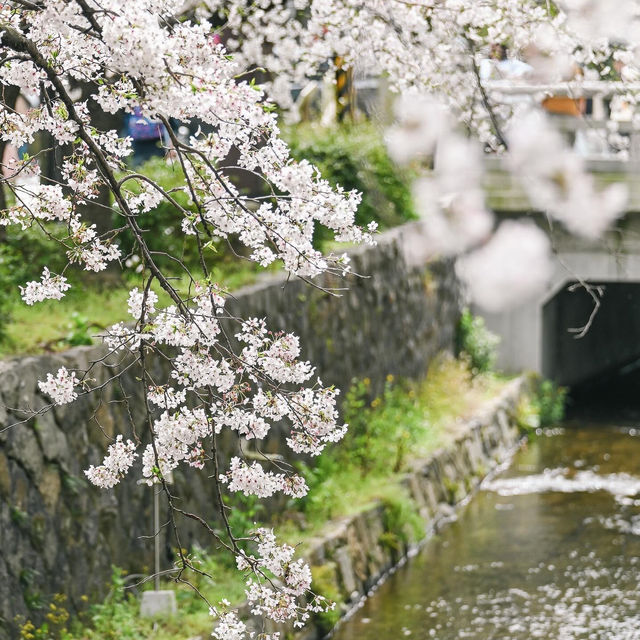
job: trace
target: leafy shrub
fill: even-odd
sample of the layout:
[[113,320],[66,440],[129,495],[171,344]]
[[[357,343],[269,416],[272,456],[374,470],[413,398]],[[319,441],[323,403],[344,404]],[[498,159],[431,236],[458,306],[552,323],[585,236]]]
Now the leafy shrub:
[[[361,226],[375,220],[381,229],[389,228],[416,218],[411,191],[411,175],[394,164],[388,155],[381,135],[371,123],[327,128],[309,126],[298,126],[285,132],[293,157],[299,160],[307,160],[318,167],[323,178],[327,179],[332,186],[340,185],[347,191],[355,190],[362,193],[362,200],[356,215],[356,220]],[[317,229],[316,236],[319,245],[333,237],[328,229]]]
[[91,345],[93,342],[90,332],[92,328],[96,325],[90,322],[87,317],[76,312],[71,312],[70,321],[67,326],[69,330],[63,341],[64,344],[70,346]]
[[83,631],[82,637],[94,640],[132,640],[142,637],[145,627],[148,623],[138,615],[138,603],[131,591],[127,590],[127,582],[124,571],[114,566],[112,570],[111,589],[103,603],[91,605],[83,618],[90,624]]
[[369,401],[371,394],[370,379],[355,382],[345,396],[343,407],[344,420],[349,424],[349,429],[337,455],[341,457],[340,464],[350,462],[359,468],[363,477],[374,471],[390,471],[397,473],[403,468],[409,448],[421,430],[420,411],[415,395],[415,391],[404,381],[396,382],[393,376],[388,375],[382,394]]
[[415,505],[407,496],[401,493],[393,497],[389,497],[383,500],[385,533],[394,535],[398,543],[398,549],[400,544],[405,546],[412,542],[416,542],[423,538],[425,534],[425,525]]
[[325,450],[312,465],[300,464],[301,471],[309,487],[309,493],[299,503],[304,513],[312,519],[321,520],[333,517],[335,498],[343,492],[342,483],[365,483],[372,477],[388,476],[401,471],[414,444],[427,427],[423,412],[414,388],[404,381],[396,382],[393,376],[388,375],[382,395],[372,398],[371,380],[367,379],[355,381],[345,396],[342,409],[344,421],[350,426],[340,446]]
[[516,412],[516,420],[520,429],[530,437],[534,437],[539,429],[556,425],[563,420],[565,413],[565,408],[567,389],[556,385],[551,380],[543,380],[537,385],[534,394],[524,396],[519,403]]
[[535,435],[536,430],[540,428],[540,423],[539,410],[533,398],[527,394],[520,398],[515,413],[515,420],[521,432],[531,437]]
[[[171,271],[176,269],[173,261],[160,255],[163,252],[182,260],[191,267],[198,264],[197,243],[195,237],[185,235],[181,230],[181,225],[184,215],[181,210],[164,198],[154,209],[140,215],[138,222],[144,233],[147,242],[152,250],[160,253],[155,255],[156,261]],[[140,166],[139,172],[154,181],[178,203],[185,211],[194,211],[193,205],[184,191],[185,181],[181,168],[177,162],[168,162],[162,157],[153,157]],[[211,264],[218,262],[226,257],[224,239],[217,238],[208,243],[206,255]],[[128,255],[136,249],[133,237],[129,234],[124,234],[117,238],[124,256]],[[124,184],[127,189],[136,194],[140,192],[140,187],[133,179]],[[114,218],[114,227],[123,225],[121,218],[115,213]]]
[[564,420],[567,391],[566,387],[561,387],[549,380],[543,380],[537,389],[536,400],[539,410],[540,427],[552,426]]
[[487,329],[483,318],[474,315],[466,308],[461,315],[457,330],[456,342],[459,354],[468,359],[471,371],[473,375],[484,373],[494,370],[497,358],[497,347],[501,339]]

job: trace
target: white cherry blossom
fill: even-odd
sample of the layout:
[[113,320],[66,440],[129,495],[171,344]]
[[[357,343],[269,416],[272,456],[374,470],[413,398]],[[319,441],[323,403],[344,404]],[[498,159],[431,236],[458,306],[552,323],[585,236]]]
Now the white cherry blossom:
[[135,443],[130,440],[124,441],[122,435],[118,435],[114,444],[109,446],[107,456],[103,459],[103,464],[97,467],[91,465],[84,473],[92,483],[99,487],[107,489],[114,487],[127,472],[132,465],[134,461],[138,456]]
[[[238,318],[228,309],[223,288],[213,283],[204,248],[226,239],[247,258],[264,267],[279,261],[291,276],[344,275],[351,269],[346,253],[322,253],[313,243],[318,224],[332,230],[335,241],[374,244],[375,222],[362,229],[354,223],[362,195],[332,186],[309,161],[295,161],[281,135],[274,100],[284,107],[292,105],[292,87],[324,75],[333,82],[337,63],[373,77],[385,76],[401,97],[386,140],[391,157],[423,173],[415,183],[416,207],[433,254],[462,255],[457,268],[475,302],[494,312],[542,292],[552,270],[548,237],[530,222],[504,222],[491,237],[494,221],[483,200],[482,150],[508,152],[508,170],[521,179],[532,204],[575,233],[594,240],[624,211],[626,193],[618,184],[599,192],[575,155],[542,118],[527,116],[486,89],[478,67],[492,44],[508,42],[512,56],[531,56],[533,79],[564,79],[575,63],[596,67],[612,59],[623,65],[622,80],[638,79],[637,4],[626,0],[613,13],[605,0],[566,0],[555,4],[526,1],[400,0],[209,0],[182,17],[183,0],[44,0],[40,2],[5,2],[0,7],[0,85],[47,98],[24,113],[0,103],[0,139],[18,148],[48,135],[59,154],[55,183],[28,155],[4,168],[14,199],[0,215],[1,226],[54,232],[69,269],[95,273],[118,268],[123,246],[134,246],[143,285],[130,290],[127,307],[136,325],[119,323],[104,331],[105,361],[112,378],[92,390],[86,376],[86,392],[98,392],[119,380],[111,365],[139,366],[147,421],[141,455],[135,443],[118,433],[102,464],[85,470],[90,482],[106,489],[118,485],[140,454],[143,480],[154,485],[183,464],[200,469],[213,462],[221,467],[208,477],[217,489],[268,498],[278,492],[296,498],[307,494],[304,479],[281,469],[231,454],[230,460],[213,460],[218,436],[224,434],[260,445],[277,422],[290,427],[285,442],[292,452],[314,456],[346,434],[336,407],[339,390],[322,385],[295,335],[273,328],[269,318]],[[233,532],[223,541],[247,575],[246,595],[254,614],[296,625],[331,605],[311,593],[311,572],[288,545],[278,545],[272,531],[260,528],[253,536],[253,552],[237,548]],[[90,114],[97,108],[161,121],[171,139],[173,165],[183,183],[170,193],[123,163],[133,151],[132,139],[96,125]],[[172,230],[200,246],[202,275],[197,279],[178,256],[171,256],[188,282],[188,293],[175,285],[174,274],[165,271],[149,243],[145,223],[161,203],[172,205],[179,219]],[[70,286],[65,275],[55,275],[45,266],[41,278],[20,288],[25,303],[61,299]],[[79,378],[63,367],[38,385],[57,405],[76,400]],[[213,634],[218,640],[245,640],[251,632],[225,605],[211,611],[219,620]],[[114,204],[104,212],[119,222],[101,231],[85,210],[107,192]],[[249,193],[234,182],[243,173],[264,185],[266,196]],[[196,124],[186,142],[174,135],[172,123]],[[247,82],[247,69],[265,68],[262,87]],[[224,45],[220,41],[212,16],[225,18]],[[169,365],[165,378],[157,379],[154,357]],[[160,308],[153,287],[171,297],[171,305]],[[87,99],[71,87],[92,85],[98,89]]]
[[64,367],[60,367],[54,377],[51,373],[48,373],[45,381],[39,381],[38,384],[39,389],[53,400],[56,405],[63,405],[74,401],[78,395],[74,387],[78,385],[79,381],[76,376],[75,372],[69,370]]
[[21,294],[22,298],[27,305],[33,305],[34,303],[46,300],[59,300],[63,298],[65,293],[71,286],[63,275],[52,275],[48,268],[44,267],[40,282],[34,281],[28,282],[25,287],[20,287]]
[[289,476],[282,474],[275,474],[271,472],[265,472],[261,465],[254,461],[250,466],[237,457],[231,459],[229,472],[220,476],[220,481],[229,486],[229,490],[233,492],[241,491],[245,496],[253,495],[263,498],[269,497],[278,492],[297,498],[303,497],[308,490],[304,479],[298,476]]

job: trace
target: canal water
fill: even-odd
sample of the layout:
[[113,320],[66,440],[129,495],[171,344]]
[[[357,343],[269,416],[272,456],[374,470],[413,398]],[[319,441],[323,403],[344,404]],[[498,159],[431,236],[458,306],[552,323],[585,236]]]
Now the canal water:
[[640,430],[622,427],[580,427],[553,430],[526,445],[516,456],[508,470],[488,481],[452,523],[429,541],[418,555],[397,570],[334,635],[334,640],[394,640],[406,637],[442,640],[640,640]]

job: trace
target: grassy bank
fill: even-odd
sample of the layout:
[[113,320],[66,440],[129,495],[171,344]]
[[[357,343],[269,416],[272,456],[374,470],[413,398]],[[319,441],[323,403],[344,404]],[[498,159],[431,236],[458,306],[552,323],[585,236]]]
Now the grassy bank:
[[465,421],[489,399],[499,393],[507,380],[492,373],[472,375],[468,361],[443,358],[433,363],[426,378],[418,383],[410,383],[388,377],[386,388],[380,396],[371,399],[368,380],[359,381],[347,393],[343,409],[345,421],[350,425],[344,441],[323,453],[314,463],[313,467],[301,467],[310,489],[309,494],[299,502],[297,509],[303,514],[302,527],[291,522],[282,522],[281,534],[291,542],[303,540],[319,535],[330,520],[362,511],[378,500],[391,500],[400,495],[399,482],[413,461],[426,458],[435,450],[451,444],[460,434]]
[[[130,290],[135,287],[143,287],[142,279],[132,274],[125,280],[119,279],[109,283],[105,282],[98,286],[90,286],[80,281],[75,283],[62,300],[41,302],[33,306],[27,306],[21,301],[16,290],[5,294],[11,297],[0,345],[0,358],[15,355],[35,354],[62,350],[83,344],[90,344],[103,329],[117,322],[133,320],[127,311],[127,300]],[[211,272],[211,281],[222,283],[231,291],[255,281],[263,270],[250,263],[237,263],[214,268]],[[153,288],[159,298],[158,308],[172,304],[168,294],[156,284]],[[186,278],[173,278],[173,286],[183,294],[187,294],[189,284]]]

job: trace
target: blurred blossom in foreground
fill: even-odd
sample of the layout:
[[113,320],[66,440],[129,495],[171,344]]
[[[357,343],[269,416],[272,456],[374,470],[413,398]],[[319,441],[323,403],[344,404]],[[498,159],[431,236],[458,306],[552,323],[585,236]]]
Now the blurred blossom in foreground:
[[617,41],[632,40],[638,35],[638,5],[636,0],[562,0],[558,4],[566,12],[567,20],[567,26],[580,38],[589,42],[612,39]]
[[434,164],[434,172],[440,184],[442,192],[446,193],[464,191],[476,187],[480,187],[484,173],[483,164],[483,154],[479,144],[454,132],[447,132],[440,136],[435,153]]
[[478,144],[460,135],[454,131],[441,105],[428,96],[405,95],[396,102],[397,125],[387,132],[387,144],[390,156],[399,163],[407,163],[415,159],[433,159],[434,168],[429,174],[415,181],[413,191],[415,206],[423,223],[422,229],[429,254],[454,255],[465,251],[487,238],[493,228],[493,215],[485,209],[482,186],[483,170],[482,152]]
[[390,157],[399,164],[407,164],[417,158],[432,155],[437,141],[442,132],[448,129],[448,119],[443,107],[437,102],[428,96],[417,94],[405,94],[396,101],[394,107],[397,123],[387,131],[386,142]]
[[570,53],[573,48],[569,36],[553,24],[543,22],[534,29],[530,43],[524,49],[524,57],[532,68],[529,78],[532,81],[540,83],[552,83],[571,80],[575,73],[575,62]]
[[504,221],[489,242],[484,246],[458,261],[457,266],[458,275],[468,288],[469,295],[474,302],[489,312],[498,312],[517,305],[543,292],[553,272],[550,244],[546,234],[531,221]]
[[440,190],[437,179],[423,178],[416,181],[413,188],[415,206],[421,217],[425,243],[431,255],[436,254],[447,256],[458,254],[486,239],[490,235],[493,225],[493,217],[484,206],[484,192],[476,188],[443,194]]
[[568,148],[561,135],[541,113],[530,112],[513,120],[509,133],[510,150],[508,160],[511,171],[519,177],[532,205],[563,223],[570,232],[588,239],[596,239],[624,212],[628,197],[626,184],[612,184],[601,191],[596,190],[593,178],[586,170],[582,159]]

